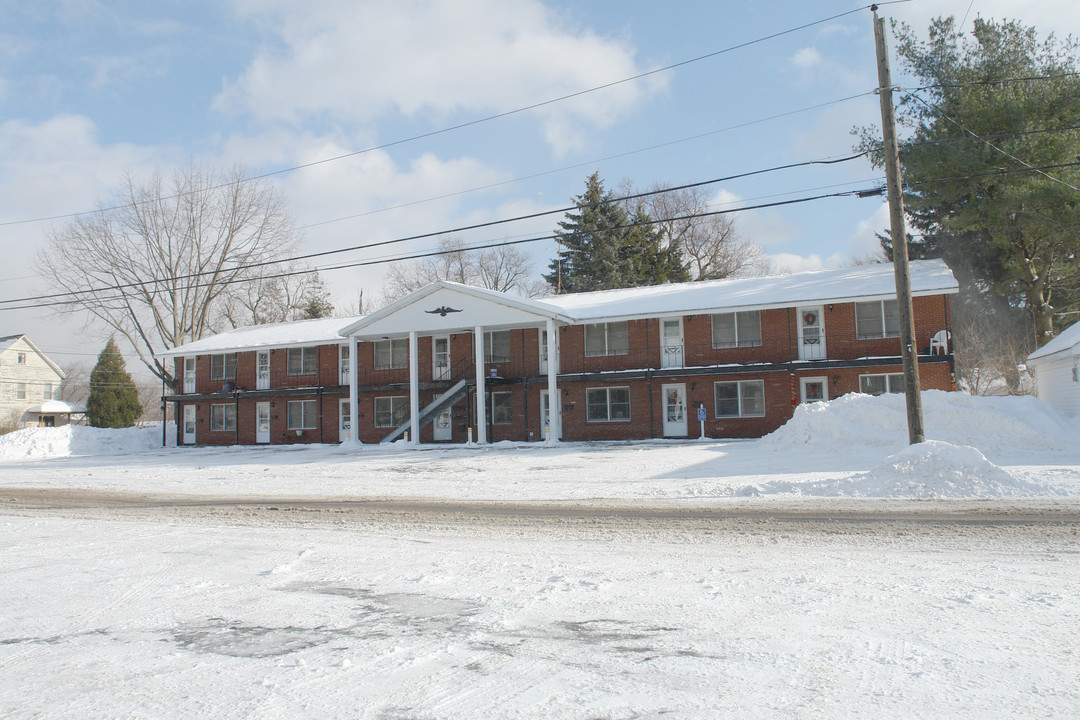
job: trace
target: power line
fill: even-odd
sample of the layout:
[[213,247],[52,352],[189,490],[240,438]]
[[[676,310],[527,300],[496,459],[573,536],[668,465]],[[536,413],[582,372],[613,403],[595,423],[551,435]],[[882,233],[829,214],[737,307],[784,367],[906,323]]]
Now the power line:
[[[9,303],[89,295],[108,290],[119,290],[156,285],[168,282],[193,279],[198,277],[295,262],[360,250],[480,229],[567,212],[576,209],[576,204],[564,207],[508,218],[418,234],[382,241],[258,262],[232,266],[228,268],[173,276],[143,281],[118,284],[0,301],[0,307]],[[864,151],[841,158],[814,160],[785,164],[659,190],[646,191],[604,201],[605,204],[625,202],[650,196],[714,184],[721,182],[783,170],[816,165],[831,165],[854,160],[868,153]],[[313,272],[309,269],[288,273],[292,275]],[[250,278],[243,278],[236,282],[247,282]]]
[[[203,190],[212,190],[254,180],[264,179],[361,155],[432,137],[533,110],[662,73],[774,39],[869,9],[871,5],[861,7],[780,31],[761,37],[628,77],[510,110],[435,130],[346,153],[277,170],[261,173],[239,180],[222,183]],[[0,227],[65,219],[106,212],[133,205],[138,205],[163,199],[173,199],[181,195],[173,195],[153,200],[121,204],[93,210],[20,220],[0,222]],[[892,0],[877,5],[897,4],[911,0]]]

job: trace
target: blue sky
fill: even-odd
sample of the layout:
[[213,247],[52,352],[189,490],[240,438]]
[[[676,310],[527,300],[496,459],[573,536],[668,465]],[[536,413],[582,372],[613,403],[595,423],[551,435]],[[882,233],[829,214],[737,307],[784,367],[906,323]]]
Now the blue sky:
[[[10,2],[0,1],[0,223],[85,211],[109,200],[125,171],[139,178],[196,162],[270,172],[407,138],[618,80],[856,9],[861,3],[838,0],[760,3],[519,0],[309,1]],[[862,11],[637,81],[467,128],[275,176],[304,234],[302,251],[320,251],[565,206],[594,170],[612,187],[627,179],[640,187],[694,182],[794,162],[839,157],[852,152],[852,126],[879,123],[870,11]],[[843,198],[737,214],[737,227],[786,269],[797,270],[839,266],[872,250],[888,219],[881,199]],[[1080,2],[1064,1],[918,0],[881,7],[882,16],[904,20],[923,31],[932,16],[1016,18],[1047,32],[1080,34]],[[718,208],[873,186],[881,175],[859,160],[835,166],[790,170],[714,185]],[[93,360],[107,333],[39,310],[0,311],[0,335],[26,332],[60,364]],[[28,266],[51,223],[0,224],[0,300],[43,291]],[[361,288],[369,299],[381,290],[380,268],[326,273],[337,306],[353,306]],[[558,216],[462,237],[471,243],[552,230]],[[531,245],[539,274],[555,251],[552,243]],[[401,251],[423,251],[430,242],[405,245]],[[367,260],[375,254],[353,253],[341,259]]]

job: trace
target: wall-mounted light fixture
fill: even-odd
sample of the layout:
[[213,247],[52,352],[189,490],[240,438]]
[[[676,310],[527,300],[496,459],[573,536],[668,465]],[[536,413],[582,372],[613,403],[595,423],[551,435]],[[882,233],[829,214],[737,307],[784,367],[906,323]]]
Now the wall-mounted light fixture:
[[829,304],[828,306],[828,310],[831,311],[833,310],[833,304]]

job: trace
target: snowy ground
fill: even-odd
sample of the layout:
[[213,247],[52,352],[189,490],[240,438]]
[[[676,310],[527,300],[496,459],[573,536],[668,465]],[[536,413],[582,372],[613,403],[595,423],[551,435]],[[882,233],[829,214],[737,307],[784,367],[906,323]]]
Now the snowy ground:
[[[0,717],[519,718],[1069,717],[1080,713],[1079,635],[1080,459],[1076,429],[1032,398],[978,398],[927,392],[924,401],[930,443],[907,449],[902,399],[853,396],[800,410],[789,425],[763,440],[466,448],[346,447],[162,449],[157,431],[31,430],[0,437]],[[449,521],[423,507],[472,500],[478,510]],[[333,509],[337,499],[351,499],[364,513]]]

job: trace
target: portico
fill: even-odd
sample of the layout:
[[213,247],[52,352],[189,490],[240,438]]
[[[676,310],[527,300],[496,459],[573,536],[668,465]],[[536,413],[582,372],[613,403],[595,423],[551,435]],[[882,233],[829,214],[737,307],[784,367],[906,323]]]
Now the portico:
[[[408,374],[408,421],[397,427],[383,439],[392,440],[407,431],[411,443],[419,443],[422,428],[473,388],[476,396],[474,418],[475,442],[488,443],[487,386],[501,363],[510,360],[509,353],[504,358],[499,347],[503,331],[535,329],[541,346],[536,371],[545,373],[549,406],[556,407],[558,395],[558,328],[574,322],[558,308],[543,302],[443,281],[425,287],[342,329],[341,334],[349,339],[349,418],[361,417],[358,402],[361,389],[360,373],[355,371],[361,343],[374,343],[374,366],[395,367],[395,358],[400,358],[401,343],[406,343]],[[425,406],[421,407],[421,368],[426,369],[419,352],[420,338],[431,338],[433,379],[448,387]],[[451,358],[448,338],[471,332],[471,357]],[[559,412],[550,410],[548,439],[553,441],[560,437]],[[356,442],[357,432],[350,435],[350,442]]]

